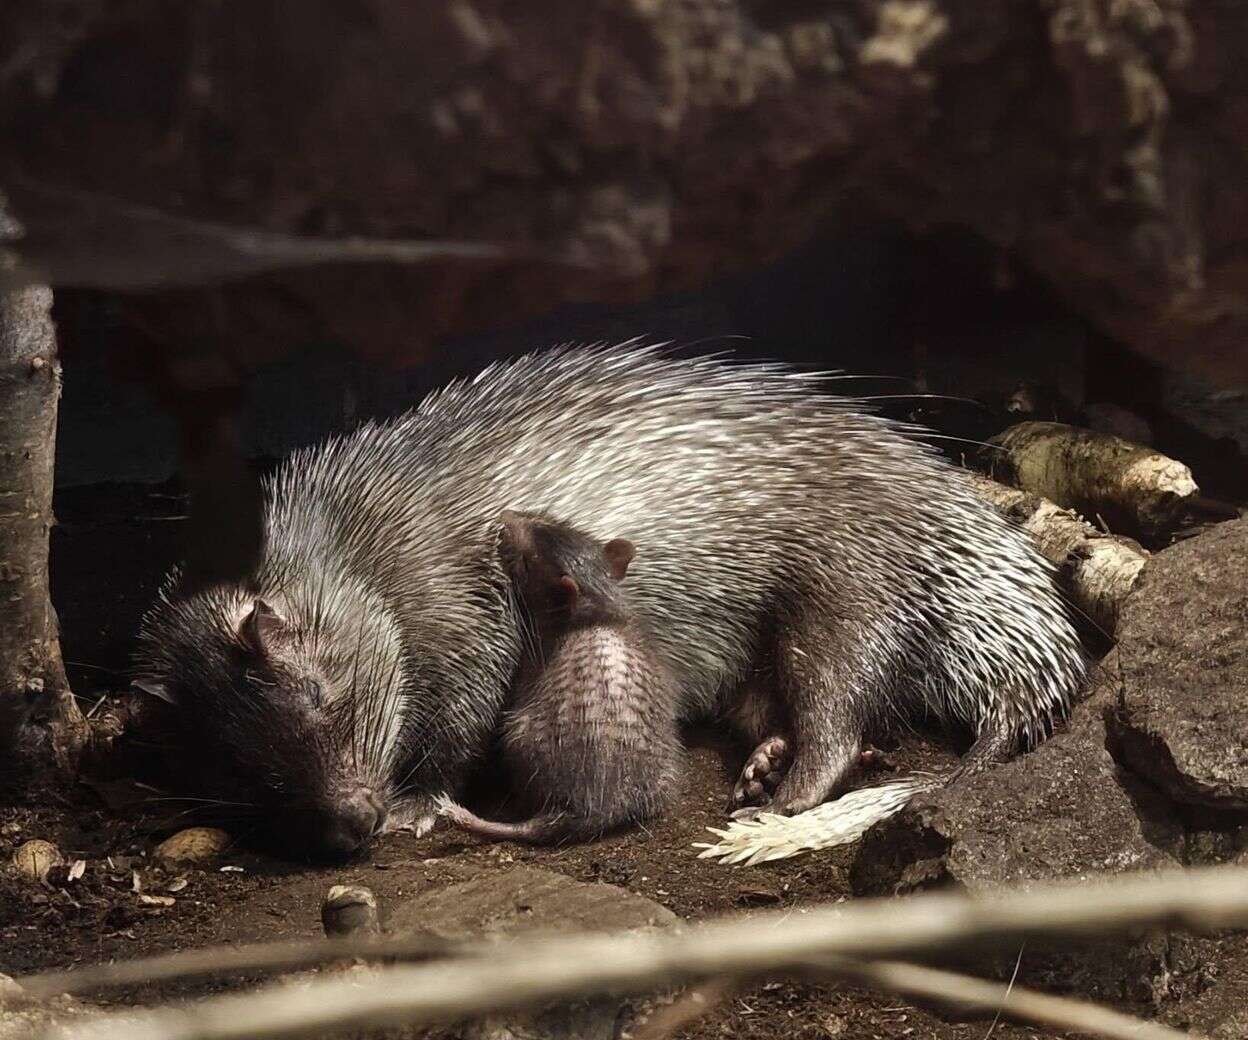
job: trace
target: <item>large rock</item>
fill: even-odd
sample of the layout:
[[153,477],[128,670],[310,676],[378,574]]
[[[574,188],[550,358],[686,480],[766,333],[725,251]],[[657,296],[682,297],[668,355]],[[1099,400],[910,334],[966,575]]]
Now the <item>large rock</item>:
[[[1075,710],[1070,727],[1032,752],[959,785],[930,794],[867,834],[851,869],[851,880],[858,894],[890,893],[940,885],[981,892],[1064,879],[1180,866],[1183,832],[1166,802],[1115,763],[1105,747],[1104,711],[1113,703],[1113,660],[1096,695]],[[1153,1000],[1165,971],[1165,939],[1146,937],[1132,943],[1114,942],[1084,946],[1028,944],[1019,979],[1041,988],[1072,988],[1098,999]],[[1014,951],[1003,951],[992,969],[1008,977],[1014,967]]]
[[[557,933],[664,929],[679,926],[677,915],[653,901],[613,885],[580,882],[541,868],[521,866],[502,874],[491,874],[423,893],[394,908],[387,918],[387,929],[397,932],[421,932],[449,939],[505,938],[522,932],[549,931]],[[612,996],[552,1007],[530,1016],[493,1016],[462,1028],[460,1035],[467,1040],[612,1040],[649,1013],[652,1001]]]
[[[502,3],[486,0],[415,6],[391,0],[228,0],[215,4],[30,0],[0,7],[0,181],[96,189],[187,216],[300,234],[446,237],[528,243],[601,264],[590,271],[472,266],[402,273],[361,269],[224,293],[170,324],[171,333],[197,329],[223,298],[247,317],[230,329],[260,351],[270,339],[328,329],[377,352],[423,355],[440,334],[586,296],[621,300],[776,256],[809,236],[838,206],[887,215],[911,227],[967,226],[1049,279],[1102,327],[1156,358],[1243,376],[1248,196],[1233,143],[1244,136],[1248,20],[1241,5],[1138,0],[973,4],[951,0],[867,0],[854,4],[770,4],[733,0]],[[79,255],[95,221],[69,207],[55,228]]]
[[1112,691],[1104,689],[1074,712],[1070,728],[1031,752],[971,780],[927,796],[867,835],[850,874],[857,892],[892,892],[938,883],[953,883],[975,893],[1090,874],[1176,866],[1183,832],[1162,800],[1120,769],[1105,748],[1104,708],[1112,703]]
[[1213,1040],[1241,1040],[1248,1035],[1248,934],[1238,933],[1218,936],[1175,935],[1170,944],[1168,960],[1169,977],[1166,996],[1171,999],[1163,1017],[1172,1024]]
[[1155,555],[1147,564],[1131,597],[1124,605],[1117,641],[1122,672],[1117,707],[1109,723],[1115,757],[1164,791],[1171,799],[1189,806],[1248,812],[1248,615],[1248,521],[1229,522]]

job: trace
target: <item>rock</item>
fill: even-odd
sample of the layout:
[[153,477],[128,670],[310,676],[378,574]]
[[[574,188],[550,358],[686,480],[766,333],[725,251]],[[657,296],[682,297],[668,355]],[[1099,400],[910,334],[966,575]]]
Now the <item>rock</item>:
[[363,935],[377,933],[379,929],[377,900],[371,890],[362,886],[337,885],[330,888],[322,904],[321,915],[324,930],[327,936]]
[[221,855],[230,843],[230,836],[223,830],[205,827],[196,827],[182,830],[168,838],[157,846],[152,856],[159,862],[169,866],[205,866]]
[[33,839],[22,844],[13,854],[12,865],[17,872],[36,881],[41,881],[46,878],[50,870],[63,862],[59,849],[51,843],[40,839]]
[[931,882],[951,882],[976,893],[1082,875],[1176,866],[1183,834],[1164,803],[1118,767],[1105,748],[1104,708],[1113,703],[1112,690],[1104,688],[1091,700],[1076,709],[1069,729],[1032,751],[963,784],[928,795],[868,834],[850,872],[856,892],[888,892],[918,887]]
[[[389,918],[389,930],[396,932],[420,932],[451,940],[505,938],[519,933],[665,929],[679,927],[677,915],[657,903],[613,885],[580,882],[544,869],[522,866],[502,874],[489,875],[423,893],[394,908]],[[493,1016],[462,1028],[460,1035],[468,1040],[614,1040],[622,1022],[636,1021],[649,1012],[649,1001],[611,996],[549,1008],[530,1016]]]
[[1117,640],[1122,676],[1116,710],[1109,722],[1112,751],[1118,760],[1182,805],[1248,812],[1248,701],[1243,692],[1248,685],[1248,520],[1216,525],[1203,534],[1159,552],[1146,565],[1131,597],[1124,603]]
[[1214,1040],[1239,1040],[1248,1035],[1248,935],[1238,933],[1219,937],[1179,935],[1172,939],[1169,952],[1170,982],[1168,996],[1174,1005],[1166,1008],[1166,1019],[1176,1026]]
[[[1179,867],[1183,833],[1168,804],[1140,781],[1118,767],[1106,749],[1104,713],[1114,702],[1115,662],[1107,661],[1106,676],[1091,699],[1075,710],[1069,728],[1034,750],[963,784],[927,795],[867,834],[851,869],[851,882],[857,894],[889,893],[939,885],[959,887],[974,893],[1093,875]],[[1081,947],[1028,945],[1019,980],[1043,988],[1074,988],[1096,999],[1153,999],[1155,980],[1164,974],[1165,940],[1145,938],[1133,943],[1112,942]],[[992,968],[1007,977],[1013,971],[1015,950],[1010,950]]]
[[42,999],[32,997],[7,975],[0,974],[0,1040],[28,1040],[32,1037],[46,1035],[58,1027],[89,1013],[90,1008],[71,997],[63,995]]
[[[968,228],[1055,284],[1091,321],[1160,361],[1243,377],[1245,189],[1234,150],[1217,146],[1242,135],[1247,26],[1236,4],[1123,3],[957,4],[943,0],[767,5],[736,0],[634,1],[609,5],[392,4],[379,0],[323,0],[310,20],[300,4],[181,5],[63,0],[0,6],[0,145],[8,194],[26,185],[84,188],[192,218],[316,237],[394,236],[414,228],[431,236],[527,243],[599,265],[571,271],[554,265],[448,265],[449,271],[334,271],[279,283],[223,287],[212,305],[196,294],[196,313],[231,303],[231,338],[255,328],[254,342],[309,330],[410,354],[490,318],[511,324],[534,310],[590,299],[621,301],[655,286],[680,290],[732,265],[763,263],[805,239],[838,200],[918,229],[944,224]],[[46,205],[31,189],[14,204],[32,237],[101,280],[110,274],[90,208]],[[164,93],[161,107],[135,103],[138,82]],[[139,300],[149,324],[172,300]],[[165,265],[181,273],[188,261],[183,250]]]

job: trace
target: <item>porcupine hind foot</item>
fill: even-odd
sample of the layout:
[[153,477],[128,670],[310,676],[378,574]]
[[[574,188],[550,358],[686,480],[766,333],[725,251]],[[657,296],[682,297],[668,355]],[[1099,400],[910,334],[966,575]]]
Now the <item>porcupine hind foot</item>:
[[[787,740],[782,737],[773,737],[762,742],[749,757],[734,788],[729,810],[730,816],[735,819],[753,819],[773,796],[791,763]],[[874,747],[864,747],[859,754],[858,767],[865,771],[892,771],[896,768],[886,753]]]
[[788,741],[782,736],[773,736],[762,741],[749,756],[734,787],[730,809],[735,813],[766,805],[779,786],[791,763],[791,758]]
[[[858,764],[865,728],[854,686],[855,678],[868,670],[845,649],[855,643],[850,633],[828,630],[828,612],[812,612],[810,620],[780,634],[775,651],[775,690],[785,707],[792,738],[784,741],[791,763],[772,793],[758,777],[753,788],[743,772],[747,793],[757,795],[761,787],[765,805],[749,807],[733,815],[749,819],[760,811],[792,816],[830,799]],[[757,762],[750,756],[756,775],[764,764],[772,774],[773,756],[767,753]],[[759,750],[772,743],[768,739]]]

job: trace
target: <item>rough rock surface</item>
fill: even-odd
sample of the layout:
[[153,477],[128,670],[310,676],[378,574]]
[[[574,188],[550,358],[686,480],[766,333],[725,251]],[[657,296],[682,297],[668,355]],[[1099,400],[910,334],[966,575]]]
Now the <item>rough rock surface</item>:
[[576,298],[626,299],[780,254],[811,235],[822,219],[866,207],[911,227],[967,226],[1046,276],[1102,327],[1156,358],[1242,376],[1247,194],[1244,187],[1248,12],[1235,3],[1192,5],[1179,0],[1049,0],[987,5],[957,0],[868,0],[855,4],[762,4],[740,0],[503,3],[485,0],[419,6],[387,0],[231,0],[209,5],[22,0],[0,10],[0,179],[90,188],[188,216],[305,234],[481,238],[547,246],[602,265],[589,273],[473,266],[411,272],[355,269],[231,293],[253,320],[251,346],[328,327],[372,350],[420,355],[437,334]]
[[[678,926],[676,915],[656,902],[613,885],[581,882],[541,868],[520,865],[500,875],[489,875],[427,891],[392,909],[386,925],[393,932],[417,931],[451,939],[503,938],[521,932],[544,931],[650,930]],[[607,998],[554,1007],[532,1016],[494,1016],[463,1028],[464,1040],[614,1040],[626,1026],[638,1021],[648,1013],[654,1002],[632,998]]]
[[1124,604],[1117,646],[1122,668],[1117,710],[1111,718],[1110,733],[1116,757],[1180,804],[1241,812],[1248,811],[1248,601],[1248,521],[1228,522],[1155,555],[1147,564],[1131,597]]
[[1104,709],[1113,703],[1112,690],[1104,688],[1075,711],[1069,728],[1036,749],[966,783],[928,795],[868,835],[852,869],[855,889],[861,893],[894,891],[951,882],[974,892],[1094,874],[1172,867],[1179,862],[1184,832],[1164,801],[1117,765],[1105,748]]
[[674,913],[656,902],[613,885],[584,883],[538,867],[518,866],[502,875],[476,878],[420,894],[390,911],[384,924],[388,930],[397,932],[419,930],[450,939],[505,937],[528,931],[608,931],[627,929],[669,928],[679,920]]
[[1215,937],[1176,936],[1171,940],[1167,966],[1169,970],[1168,995],[1175,999],[1174,1007],[1167,1009],[1165,1018],[1176,1027],[1190,1030],[1214,1040],[1238,1040],[1248,1035],[1248,935],[1240,934]]
[[45,1000],[33,1000],[8,975],[0,974],[0,1040],[27,1040],[59,1025],[67,1023],[87,1013],[90,1008],[67,996],[60,996]]
[[[939,885],[954,885],[974,892],[1103,874],[1179,867],[1184,833],[1168,804],[1146,785],[1117,766],[1105,747],[1104,712],[1113,703],[1113,657],[1105,666],[1106,678],[1091,698],[1075,710],[1069,728],[1031,752],[959,786],[931,794],[867,834],[851,870],[851,881],[858,894],[883,894]],[[1028,946],[1018,979],[1042,988],[1069,987],[1102,999],[1152,1000],[1165,973],[1165,940],[1144,938],[1129,944],[1118,942],[1077,948]],[[1007,977],[1013,969],[1013,951],[996,965]]]

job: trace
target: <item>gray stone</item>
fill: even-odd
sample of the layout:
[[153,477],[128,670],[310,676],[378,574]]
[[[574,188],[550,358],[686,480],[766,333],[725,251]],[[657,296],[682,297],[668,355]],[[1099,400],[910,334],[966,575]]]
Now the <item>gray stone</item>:
[[[679,920],[673,912],[649,899],[612,885],[580,882],[541,868],[521,866],[502,874],[492,874],[429,891],[396,906],[388,917],[388,930],[395,932],[418,932],[448,939],[501,939],[522,933],[636,930],[647,931],[679,927]],[[493,1016],[460,1028],[462,1040],[613,1040],[650,1011],[651,1001],[610,995],[601,999],[554,1006],[528,1016]]]
[[40,999],[31,997],[9,976],[0,973],[0,1040],[29,1040],[62,1025],[66,1025],[90,1012],[91,1008],[66,995]]
[[1216,936],[1175,935],[1170,940],[1165,1015],[1166,1020],[1177,1027],[1214,1040],[1241,1040],[1248,1035],[1248,933]]
[[1119,768],[1105,748],[1104,708],[1112,702],[1112,690],[1102,688],[1091,700],[1076,709],[1070,727],[1031,752],[961,784],[929,794],[867,835],[855,860],[850,877],[858,893],[894,892],[936,883],[953,883],[974,893],[1092,874],[1171,867],[1177,865],[1183,832],[1163,801]]
[[1205,533],[1156,554],[1146,565],[1135,591],[1124,605],[1118,636],[1121,677],[1117,708],[1109,723],[1114,756],[1180,804],[1248,812],[1248,618],[1248,520],[1217,525]]
[[[867,834],[851,869],[851,881],[858,894],[892,893],[940,885],[980,893],[1066,879],[1180,866],[1183,832],[1165,800],[1118,766],[1105,748],[1105,709],[1114,703],[1111,660],[1105,680],[1090,700],[1075,709],[1069,728],[1030,753],[954,787],[929,794]],[[1165,940],[1146,936],[1132,943],[1113,942],[1080,946],[1028,944],[1019,979],[1042,989],[1072,988],[1098,999],[1154,1000],[1158,982],[1165,974]],[[1009,977],[1017,950],[1001,951],[989,970]]]

